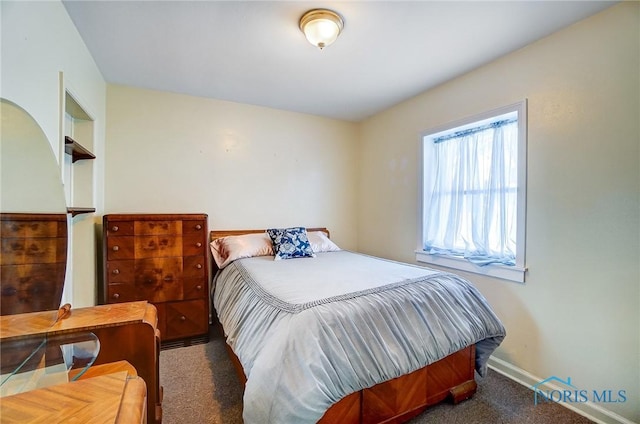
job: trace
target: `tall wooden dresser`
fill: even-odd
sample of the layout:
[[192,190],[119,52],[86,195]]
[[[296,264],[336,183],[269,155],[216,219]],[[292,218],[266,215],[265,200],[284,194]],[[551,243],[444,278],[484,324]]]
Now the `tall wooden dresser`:
[[158,311],[158,326],[163,344],[208,340],[209,305],[208,288],[207,214],[108,214],[103,217],[103,284],[101,296],[104,303],[114,303],[143,300],[153,303]]

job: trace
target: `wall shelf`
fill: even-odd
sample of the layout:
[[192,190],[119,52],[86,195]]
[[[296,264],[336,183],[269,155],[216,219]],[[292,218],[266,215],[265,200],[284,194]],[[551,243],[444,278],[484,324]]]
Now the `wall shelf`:
[[78,160],[95,159],[96,157],[95,155],[85,148],[72,138],[68,136],[65,136],[65,153],[72,155],[72,162],[76,162]]
[[67,213],[72,215],[72,217],[75,217],[76,215],[89,213],[93,213],[97,210],[95,208],[77,207],[67,207]]
[[[72,164],[79,160],[86,160],[95,159],[96,156],[72,138],[68,136],[65,136],[65,153],[70,155],[72,159]],[[71,207],[67,207],[67,213],[74,217],[80,214],[94,213],[96,209],[94,208],[69,206]]]

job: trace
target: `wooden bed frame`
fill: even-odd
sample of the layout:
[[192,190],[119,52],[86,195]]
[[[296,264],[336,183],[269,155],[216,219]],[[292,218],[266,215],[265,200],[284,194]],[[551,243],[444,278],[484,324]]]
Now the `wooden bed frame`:
[[[478,388],[474,378],[475,360],[475,345],[471,345],[421,369],[348,395],[329,408],[318,423],[325,424],[365,424],[402,423],[418,415],[429,407],[449,399],[455,404],[472,396]],[[266,230],[223,230],[210,232],[210,242],[221,237],[254,233],[260,233]],[[247,383],[241,363],[228,344],[224,344],[242,383]],[[323,231],[329,236],[329,231],[325,228],[307,228],[307,231]],[[212,276],[218,269],[214,260],[212,260]],[[218,318],[214,315],[214,322]]]

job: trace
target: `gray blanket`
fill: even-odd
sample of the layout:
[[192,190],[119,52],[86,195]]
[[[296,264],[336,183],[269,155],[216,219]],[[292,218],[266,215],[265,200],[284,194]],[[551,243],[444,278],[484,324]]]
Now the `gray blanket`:
[[244,423],[316,423],[330,406],[348,394],[419,369],[469,345],[476,344],[476,370],[484,376],[488,358],[505,336],[505,329],[477,289],[457,275],[345,251],[318,253],[316,257],[276,261],[271,256],[240,259],[230,264],[215,277],[213,292],[214,304],[229,344],[239,358],[247,378],[244,397]]

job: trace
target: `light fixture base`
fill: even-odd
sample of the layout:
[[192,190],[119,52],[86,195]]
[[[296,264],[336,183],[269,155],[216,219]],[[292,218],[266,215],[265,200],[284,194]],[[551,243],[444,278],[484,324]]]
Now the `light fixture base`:
[[317,47],[321,50],[335,41],[344,27],[344,22],[342,17],[337,13],[331,10],[325,9],[313,9],[308,11],[300,18],[299,27],[309,42]]

